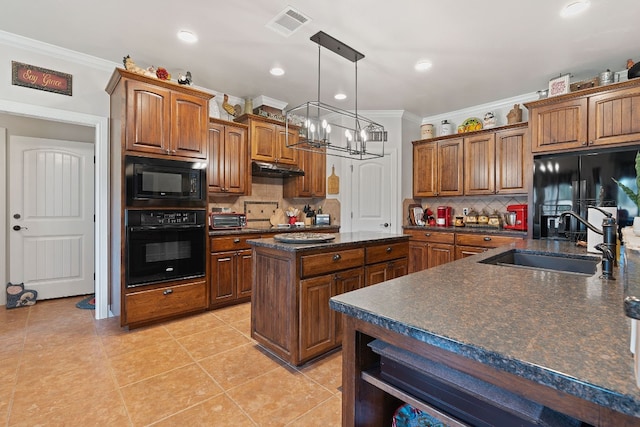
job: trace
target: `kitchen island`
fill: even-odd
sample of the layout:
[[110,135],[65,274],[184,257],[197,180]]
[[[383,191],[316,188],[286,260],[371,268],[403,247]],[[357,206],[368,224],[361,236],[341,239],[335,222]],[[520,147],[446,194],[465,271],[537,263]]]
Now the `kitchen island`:
[[[547,252],[589,257],[583,249],[564,242],[527,240],[373,286],[333,297],[330,302],[332,308],[345,315],[343,342],[343,426],[388,426],[395,410],[405,401],[454,425],[475,424],[455,424],[464,412],[434,402],[427,391],[436,383],[469,401],[474,399],[496,413],[518,413],[536,422],[545,417],[557,420],[564,415],[593,425],[610,426],[640,426],[640,389],[636,386],[632,356],[629,349],[630,323],[623,310],[625,270],[615,268],[616,281],[601,280],[601,266],[590,276],[480,263],[510,249],[535,252]],[[558,425],[573,425],[567,417]]]
[[[290,363],[300,365],[339,347],[342,340],[342,317],[329,308],[329,298],[342,293],[371,285],[407,274],[408,236],[371,232],[355,232],[334,234],[310,233],[316,236],[324,236],[328,238],[314,243],[292,241],[286,238],[296,237],[296,233],[282,235],[290,242],[279,241],[277,236],[246,241],[253,247],[253,275],[251,305],[251,335],[257,342]],[[302,232],[300,238],[311,234]]]

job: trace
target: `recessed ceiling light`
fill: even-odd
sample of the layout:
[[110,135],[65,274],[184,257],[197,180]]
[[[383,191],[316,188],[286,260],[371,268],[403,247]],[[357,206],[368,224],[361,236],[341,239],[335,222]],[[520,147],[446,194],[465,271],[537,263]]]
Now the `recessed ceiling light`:
[[416,71],[420,71],[421,72],[429,70],[432,66],[432,64],[430,61],[426,60],[421,60],[417,62],[414,67]]
[[580,0],[582,1],[577,1],[569,4],[562,9],[560,13],[561,17],[569,17],[574,16],[583,12],[590,7],[590,3],[588,0]]
[[193,33],[189,31],[185,30],[182,30],[177,33],[178,38],[183,41],[190,43],[194,43],[198,40],[197,36]]
[[338,93],[334,95],[334,99],[339,100],[343,100],[347,98],[347,95],[343,93]]
[[275,76],[281,76],[285,74],[285,70],[279,67],[273,67],[270,71],[271,74]]

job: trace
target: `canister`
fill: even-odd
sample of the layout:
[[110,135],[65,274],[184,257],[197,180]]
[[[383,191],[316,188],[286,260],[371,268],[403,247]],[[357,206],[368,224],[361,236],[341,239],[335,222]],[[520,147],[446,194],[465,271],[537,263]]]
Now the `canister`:
[[421,139],[426,139],[433,138],[434,136],[434,128],[433,124],[422,124],[421,127]]
[[614,82],[614,72],[612,72],[608,69],[604,72],[600,73],[599,78],[599,85],[605,85],[610,84]]
[[453,125],[446,120],[441,121],[441,135],[443,136],[450,135],[454,133],[453,129]]

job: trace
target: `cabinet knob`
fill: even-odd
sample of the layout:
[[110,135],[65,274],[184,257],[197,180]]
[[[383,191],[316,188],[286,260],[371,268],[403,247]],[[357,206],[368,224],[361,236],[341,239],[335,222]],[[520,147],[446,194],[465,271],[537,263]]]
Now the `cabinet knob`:
[[586,140],[585,142],[584,140],[581,144],[582,146],[586,146],[587,144]]
[[171,289],[167,289],[163,291],[163,295],[168,295],[173,293],[173,290]]
[[425,233],[423,234],[427,237],[430,237],[431,235],[431,233]]
[[335,254],[333,257],[333,261],[339,261],[341,259],[341,255],[339,254]]
[[233,240],[234,243],[238,243],[241,241],[239,240],[241,239],[237,238]]
[[589,145],[594,145],[594,141],[589,141]]
[[391,247],[387,247],[386,249],[386,253],[390,253],[392,252],[392,248]]
[[491,237],[487,236],[486,236],[482,239],[485,241],[491,241],[492,239]]

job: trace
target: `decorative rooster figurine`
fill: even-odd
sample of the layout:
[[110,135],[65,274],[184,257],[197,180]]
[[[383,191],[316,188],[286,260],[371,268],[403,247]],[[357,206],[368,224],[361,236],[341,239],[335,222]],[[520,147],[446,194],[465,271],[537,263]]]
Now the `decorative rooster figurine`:
[[223,99],[222,106],[225,111],[231,116],[236,117],[236,111],[234,107],[228,101],[228,95],[224,93]]

